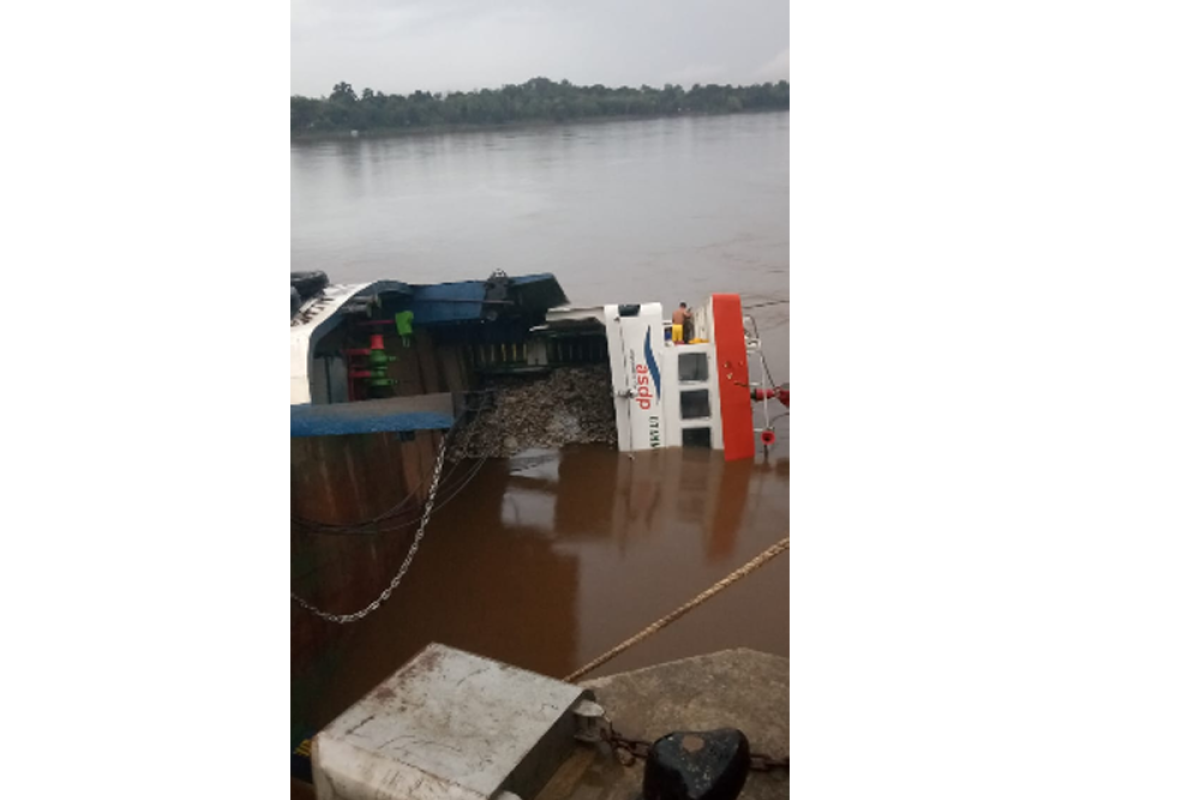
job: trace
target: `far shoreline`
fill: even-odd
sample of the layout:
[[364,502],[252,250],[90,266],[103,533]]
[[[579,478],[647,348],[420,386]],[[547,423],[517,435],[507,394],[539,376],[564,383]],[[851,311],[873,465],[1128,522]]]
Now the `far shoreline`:
[[395,138],[407,136],[436,135],[455,133],[484,132],[527,130],[554,127],[568,127],[596,123],[619,122],[639,120],[646,121],[668,119],[729,117],[790,112],[786,109],[751,109],[736,111],[704,112],[683,112],[672,114],[634,115],[610,115],[562,120],[546,119],[484,124],[458,123],[435,125],[377,128],[358,130],[309,131],[291,134],[291,142],[313,142],[342,140]]

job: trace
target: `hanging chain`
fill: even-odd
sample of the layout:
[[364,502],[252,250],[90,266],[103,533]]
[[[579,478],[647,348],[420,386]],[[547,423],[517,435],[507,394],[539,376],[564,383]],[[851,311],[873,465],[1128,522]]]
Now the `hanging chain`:
[[358,621],[379,608],[397,588],[410,566],[422,540],[432,513],[448,443],[450,436],[444,435],[442,440],[432,476],[429,493],[420,522],[412,544],[402,564],[390,583],[374,601],[363,609],[351,614],[335,614],[320,610],[293,592],[291,596],[292,600],[305,609],[324,620],[340,624],[345,624]]
[[[624,766],[631,766],[637,759],[646,760],[649,756],[653,744],[645,740],[634,739],[623,736],[616,731],[606,717],[601,736],[611,746],[618,761]],[[777,758],[753,752],[749,754],[751,771],[768,772],[775,770],[789,771],[789,757]]]

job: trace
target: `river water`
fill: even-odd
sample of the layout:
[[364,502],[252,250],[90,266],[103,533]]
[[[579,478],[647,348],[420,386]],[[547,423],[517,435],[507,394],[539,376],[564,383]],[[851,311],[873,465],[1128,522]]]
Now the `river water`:
[[[291,149],[292,270],[324,270],[335,283],[390,278],[416,283],[482,279],[498,268],[512,275],[552,271],[574,305],[645,302],[702,304],[711,292],[737,292],[758,326],[774,381],[788,382],[788,114],[762,114],[613,122],[433,135],[294,142]],[[584,446],[490,462],[434,518],[412,568],[391,600],[369,618],[331,636],[321,656],[293,664],[293,730],[319,728],[430,641],[438,641],[554,676],[565,675],[703,590],[788,533],[788,428],[786,416],[776,424],[780,442],[767,459],[726,464],[718,452],[672,450],[625,457],[604,447]],[[593,673],[599,675],[721,649],[742,646],[788,654],[787,561],[783,556]],[[368,549],[362,557],[391,558],[395,548]]]

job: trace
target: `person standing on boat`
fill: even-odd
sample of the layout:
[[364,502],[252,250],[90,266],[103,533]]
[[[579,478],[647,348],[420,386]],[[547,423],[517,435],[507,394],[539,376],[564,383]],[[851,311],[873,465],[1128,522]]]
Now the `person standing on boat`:
[[693,337],[693,319],[692,314],[686,302],[681,302],[678,308],[673,312],[672,319],[672,325],[678,325],[682,327],[682,338],[684,343],[690,342]]

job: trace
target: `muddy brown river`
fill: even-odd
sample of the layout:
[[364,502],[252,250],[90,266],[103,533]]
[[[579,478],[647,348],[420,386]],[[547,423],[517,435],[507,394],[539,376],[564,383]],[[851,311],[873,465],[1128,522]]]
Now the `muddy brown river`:
[[[442,135],[292,143],[292,270],[324,270],[335,283],[390,278],[414,283],[482,279],[497,268],[512,274],[553,272],[574,304],[633,302],[702,303],[710,292],[738,292],[758,325],[775,382],[788,382],[788,114],[774,113],[705,118],[615,122]],[[564,676],[706,588],[788,534],[788,417],[777,424],[780,441],[769,458],[727,464],[720,453],[697,450],[656,451],[631,457],[594,444],[486,461],[436,515],[401,587],[376,613],[353,625],[331,628],[316,646],[292,647],[293,738],[320,728],[426,644],[437,641],[554,676]],[[725,648],[747,647],[788,654],[788,569],[785,555],[595,672],[594,676]],[[352,556],[317,564],[317,580],[374,584],[360,589],[376,594],[398,566],[409,539],[373,540],[368,535],[351,544]],[[451,480],[457,484],[469,473],[465,465]]]

